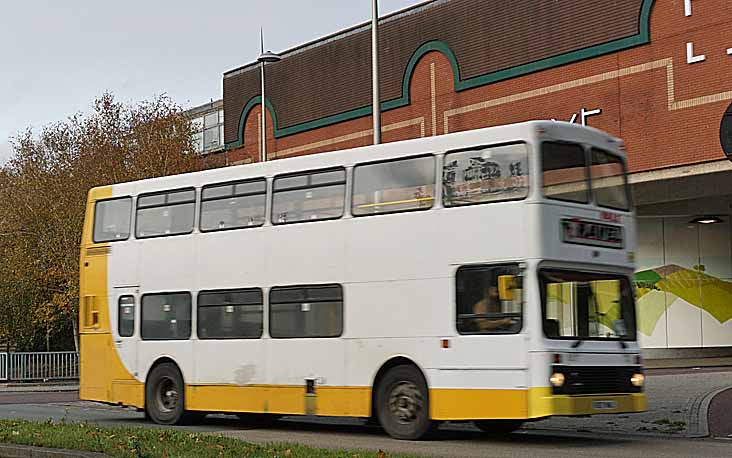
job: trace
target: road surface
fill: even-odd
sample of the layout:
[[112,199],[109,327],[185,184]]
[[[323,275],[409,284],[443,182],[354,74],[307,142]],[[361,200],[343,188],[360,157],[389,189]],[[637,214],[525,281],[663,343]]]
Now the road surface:
[[[289,417],[269,427],[259,427],[243,424],[233,416],[217,415],[208,417],[199,425],[179,428],[184,430],[217,433],[253,442],[294,442],[317,447],[374,450],[383,450],[387,452],[404,452],[442,457],[479,458],[502,457],[591,458],[598,457],[608,458],[651,457],[687,458],[691,456],[732,457],[732,441],[708,439],[689,439],[660,435],[636,435],[624,433],[571,432],[563,429],[531,428],[500,438],[487,437],[466,424],[446,425],[431,440],[416,442],[392,440],[376,427],[365,426],[359,419],[322,419]],[[11,419],[20,418],[41,421],[51,418],[57,420],[93,422],[105,426],[153,426],[145,421],[142,414],[131,409],[112,407],[77,400],[78,393],[0,393],[0,418]]]

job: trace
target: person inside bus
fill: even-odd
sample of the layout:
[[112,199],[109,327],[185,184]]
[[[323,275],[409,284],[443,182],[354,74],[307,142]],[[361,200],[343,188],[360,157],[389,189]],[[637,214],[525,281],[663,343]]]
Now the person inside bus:
[[[499,296],[498,288],[488,283],[484,289],[484,297],[473,305],[473,314],[477,315],[490,314],[497,314],[502,312],[501,303]],[[510,331],[513,324],[512,318],[482,317],[476,317],[474,320],[478,331]]]

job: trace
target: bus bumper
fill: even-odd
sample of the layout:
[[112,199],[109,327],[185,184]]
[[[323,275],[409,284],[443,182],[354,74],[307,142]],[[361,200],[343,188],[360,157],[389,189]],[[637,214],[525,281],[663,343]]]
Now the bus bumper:
[[591,395],[551,395],[552,415],[563,416],[579,416],[601,414],[634,413],[647,411],[647,396],[643,393],[631,393],[629,394]]

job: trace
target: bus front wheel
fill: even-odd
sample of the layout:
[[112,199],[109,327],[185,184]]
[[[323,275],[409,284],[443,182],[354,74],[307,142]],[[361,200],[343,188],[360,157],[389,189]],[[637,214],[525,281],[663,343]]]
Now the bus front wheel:
[[145,397],[146,415],[153,421],[158,424],[171,425],[183,423],[188,417],[184,408],[184,383],[179,370],[173,363],[163,363],[154,367],[149,376],[145,389]]
[[401,365],[390,369],[378,384],[376,400],[377,414],[380,424],[389,435],[397,439],[414,440],[420,439],[432,429],[433,424],[429,416],[429,400],[427,387],[423,376],[416,367],[409,365]]

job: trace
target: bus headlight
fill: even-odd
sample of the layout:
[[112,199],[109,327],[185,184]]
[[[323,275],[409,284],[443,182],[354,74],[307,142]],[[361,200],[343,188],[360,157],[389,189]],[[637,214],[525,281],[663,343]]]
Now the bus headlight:
[[565,377],[563,373],[553,373],[549,379],[551,384],[555,387],[560,387],[564,385],[565,381]]
[[634,373],[630,380],[632,385],[636,387],[641,387],[644,385],[645,381],[645,377],[644,375],[640,373],[636,373],[635,375]]

